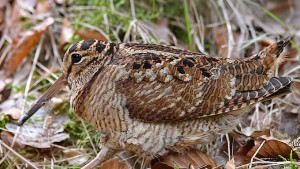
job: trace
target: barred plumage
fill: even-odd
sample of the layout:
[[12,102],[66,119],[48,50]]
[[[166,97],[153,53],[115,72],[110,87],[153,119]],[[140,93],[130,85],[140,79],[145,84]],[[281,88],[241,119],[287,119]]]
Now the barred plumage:
[[[246,59],[233,60],[225,58],[218,58],[169,46],[146,44],[124,43],[118,44],[93,40],[85,40],[72,45],[64,55],[63,73],[57,82],[49,89],[29,112],[31,116],[43,103],[55,94],[62,85],[69,84],[71,88],[71,105],[76,115],[91,124],[102,133],[101,145],[104,147],[95,159],[85,167],[92,168],[97,164],[105,161],[118,151],[125,150],[136,154],[149,160],[154,157],[165,154],[169,151],[181,152],[197,144],[207,143],[219,135],[228,133],[238,124],[241,116],[252,104],[289,91],[290,77],[274,77],[274,72],[279,56],[288,42],[281,41],[265,48],[256,55]],[[20,120],[22,124],[29,116]]]

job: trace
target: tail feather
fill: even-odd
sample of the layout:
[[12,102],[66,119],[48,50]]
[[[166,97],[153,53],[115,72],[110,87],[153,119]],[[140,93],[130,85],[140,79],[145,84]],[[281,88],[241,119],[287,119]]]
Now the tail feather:
[[230,100],[220,109],[219,108],[219,113],[223,113],[243,108],[244,107],[248,106],[255,103],[259,101],[265,100],[270,96],[275,96],[278,91],[285,88],[285,91],[289,91],[289,84],[291,83],[292,79],[288,77],[272,77],[265,86],[258,90],[250,91],[244,91],[236,93],[236,95]]

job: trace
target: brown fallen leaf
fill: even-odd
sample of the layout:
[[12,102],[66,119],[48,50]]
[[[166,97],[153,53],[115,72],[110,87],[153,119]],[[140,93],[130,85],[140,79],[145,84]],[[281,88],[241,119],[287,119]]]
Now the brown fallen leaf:
[[76,32],[81,38],[86,39],[95,39],[103,41],[107,41],[107,40],[104,35],[103,35],[99,32],[95,30],[76,30]]
[[[14,139],[14,135],[11,133],[7,131],[2,131],[0,134],[0,139],[1,137],[0,141],[1,140],[8,145],[11,145],[12,144]],[[25,145],[20,142],[17,139],[14,143],[12,148],[15,150],[19,150],[25,147]]]
[[[271,139],[273,140],[256,140],[256,145],[254,144],[254,140],[252,140],[248,141],[246,145],[242,146],[234,155],[236,165],[240,165],[249,163],[255,154],[257,158],[263,158],[271,160],[282,160],[280,156],[285,158],[288,159],[290,158],[290,153],[292,153],[293,160],[294,159],[298,160],[300,159],[298,155],[295,151],[293,151],[291,147],[285,143],[277,140]],[[260,149],[258,147],[262,146]]]
[[239,149],[236,153],[235,151],[234,158],[234,163],[236,166],[240,166],[240,165],[244,164],[245,158],[246,156],[245,155],[255,146],[254,141],[255,140],[249,140],[246,144],[239,148]]
[[262,130],[255,130],[251,127],[244,127],[246,128],[242,128],[241,131],[234,131],[229,134],[235,137],[238,137],[240,134],[243,138],[241,139],[244,139],[250,137],[253,139],[256,139],[262,136],[269,137],[270,137],[271,133],[270,129],[266,128],[268,129]]
[[101,169],[130,169],[130,168],[125,162],[121,162],[118,158],[113,158],[115,159],[111,159],[107,161],[101,165]]
[[176,153],[171,153],[161,159],[160,160],[160,161],[154,164],[153,165],[152,169],[167,168],[168,165],[170,167],[173,168],[177,167],[182,168],[211,168],[216,167],[216,165],[212,158],[207,155],[203,153],[199,150],[191,150],[184,154],[184,155]]
[[54,23],[54,19],[52,18],[47,18],[44,22],[27,31],[22,33],[19,38],[17,38],[13,39],[12,45],[12,49],[11,49],[9,54],[5,60],[4,67],[3,67],[5,74],[7,77],[12,76],[17,69],[22,60],[27,56],[32,48],[36,45],[40,38],[46,31],[49,26]]
[[150,168],[153,169],[174,169],[174,167],[172,167],[169,165],[163,162],[160,162],[155,164]]
[[251,135],[249,136],[254,139],[255,139],[262,136],[270,137],[271,136],[271,132],[270,129],[265,129],[267,130],[259,130],[253,131]]
[[[289,159],[291,151],[292,153],[293,158],[299,160],[299,156],[297,155],[295,151],[293,151],[291,147],[285,143],[277,140],[268,140],[266,141],[265,141],[262,147],[258,152],[256,156],[256,157],[261,158],[267,158],[280,159],[279,156],[279,155],[287,159]],[[251,159],[258,149],[259,147],[263,142],[260,144],[258,144],[253,147],[247,154],[245,160],[245,162],[250,162]]]

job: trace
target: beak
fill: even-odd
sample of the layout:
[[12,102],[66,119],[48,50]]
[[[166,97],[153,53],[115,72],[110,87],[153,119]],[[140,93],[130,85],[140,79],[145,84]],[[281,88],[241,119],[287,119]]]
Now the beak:
[[30,109],[24,116],[19,119],[18,124],[20,126],[24,124],[27,120],[47,102],[58,93],[61,89],[67,85],[67,81],[64,75],[61,75],[50,88],[42,95],[39,99]]

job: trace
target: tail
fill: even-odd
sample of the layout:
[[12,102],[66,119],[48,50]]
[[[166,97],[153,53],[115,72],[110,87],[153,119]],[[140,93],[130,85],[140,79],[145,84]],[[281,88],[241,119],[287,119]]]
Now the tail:
[[220,109],[219,108],[219,113],[229,112],[235,110],[251,105],[259,101],[262,101],[271,99],[275,97],[278,97],[284,94],[286,94],[290,92],[290,84],[292,80],[291,78],[287,77],[272,77],[265,86],[264,86],[260,89],[252,91],[243,91],[237,92],[235,96],[230,100]]
[[228,70],[234,73],[238,70],[244,70],[244,72],[239,74],[239,73],[234,74],[236,78],[235,84],[236,88],[236,92],[234,96],[230,99],[226,101],[224,105],[218,109],[218,114],[222,113],[229,112],[243,108],[251,105],[257,102],[267,100],[286,94],[290,92],[290,84],[292,79],[288,77],[273,77],[273,73],[275,72],[276,68],[281,61],[283,54],[284,48],[290,43],[290,39],[286,41],[280,41],[276,43],[270,45],[266,47],[253,57],[246,59],[242,63],[232,66],[228,66]]

